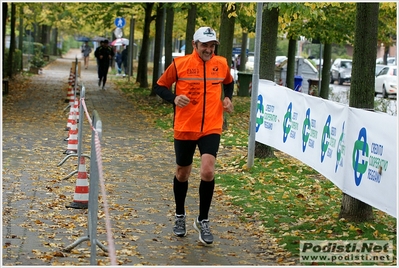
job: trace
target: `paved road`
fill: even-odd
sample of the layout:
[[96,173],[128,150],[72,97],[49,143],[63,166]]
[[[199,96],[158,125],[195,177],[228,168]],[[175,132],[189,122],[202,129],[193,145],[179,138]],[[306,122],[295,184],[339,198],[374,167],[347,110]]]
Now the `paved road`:
[[[93,60],[88,70],[83,69],[79,80],[86,88],[86,102],[89,113],[97,109],[103,123],[103,136],[101,142],[102,161],[117,261],[120,265],[275,265],[285,254],[268,235],[261,232],[256,223],[246,224],[240,222],[237,216],[241,210],[230,205],[222,190],[217,188],[210,215],[215,241],[211,247],[205,247],[198,243],[197,234],[191,226],[197,210],[198,176],[194,175],[191,181],[187,200],[188,216],[188,236],[184,238],[173,237],[171,230],[174,208],[171,184],[174,170],[174,157],[172,144],[163,134],[152,127],[146,116],[135,110],[135,105],[109,81],[106,90],[101,90],[97,84],[96,67]],[[71,158],[60,166],[56,166],[64,157],[67,144],[63,139],[67,136],[66,127],[69,109],[65,110],[68,79],[74,57],[79,57],[79,51],[73,50],[69,54],[45,67],[42,74],[34,75],[31,79],[11,85],[9,94],[3,98],[3,265],[44,265],[69,266],[90,264],[90,246],[84,241],[68,253],[61,251],[67,246],[88,234],[87,221],[87,210],[65,208],[73,201],[76,176],[63,180],[70,172],[77,170],[77,159]],[[100,242],[107,245],[104,211],[100,197],[97,236]],[[83,153],[90,153],[91,129],[85,117],[82,132]],[[111,265],[108,255],[98,248],[96,259],[98,264]],[[193,173],[198,175],[198,170],[194,168]],[[222,150],[221,155],[229,153]]]

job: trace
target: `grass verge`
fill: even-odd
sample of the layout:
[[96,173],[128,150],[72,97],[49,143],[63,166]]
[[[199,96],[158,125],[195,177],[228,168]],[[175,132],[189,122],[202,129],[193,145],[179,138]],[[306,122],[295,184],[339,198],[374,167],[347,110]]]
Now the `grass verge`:
[[[235,107],[234,113],[226,116],[229,128],[222,133],[221,145],[230,148],[233,153],[229,157],[225,156],[218,158],[216,173],[218,185],[229,198],[232,204],[239,207],[241,211],[240,219],[244,222],[261,222],[265,231],[276,239],[281,247],[290,252],[294,256],[299,256],[299,244],[301,240],[393,240],[395,261],[387,263],[342,263],[342,265],[397,265],[396,256],[397,222],[395,218],[378,210],[374,210],[375,221],[360,223],[349,222],[339,218],[342,194],[341,190],[328,180],[310,167],[282,152],[275,151],[275,158],[263,159],[255,159],[254,166],[250,169],[246,169],[246,158],[245,154],[248,141],[248,129],[250,101],[250,97],[235,97],[233,102]],[[173,112],[172,106],[156,97],[150,97],[150,90],[136,87],[123,81],[117,83],[120,89],[126,93],[135,104],[137,109],[148,115],[156,126],[165,131],[170,139],[173,140],[172,122]]]

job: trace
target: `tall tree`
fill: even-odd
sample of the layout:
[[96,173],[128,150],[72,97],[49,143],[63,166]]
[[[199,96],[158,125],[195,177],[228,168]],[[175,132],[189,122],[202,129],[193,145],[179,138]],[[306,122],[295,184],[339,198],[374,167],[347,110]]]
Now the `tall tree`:
[[227,60],[230,67],[231,65],[232,57],[232,53],[234,34],[235,16],[232,16],[232,13],[235,12],[236,7],[235,4],[221,3],[221,18],[219,34],[219,38],[220,44],[218,50],[218,55],[224,56]]
[[319,94],[320,98],[328,99],[329,95],[330,79],[330,73],[332,57],[331,54],[332,48],[332,44],[349,44],[353,43],[354,27],[355,7],[353,3],[306,3],[311,11],[312,10],[316,16],[312,16],[299,26],[302,30],[302,35],[309,39],[313,40],[315,39],[324,44],[323,55],[323,64],[321,70],[321,86]]
[[279,7],[274,7],[270,8],[268,3],[266,3],[263,11],[262,18],[262,24],[261,41],[260,51],[261,59],[259,62],[259,78],[274,81],[275,73],[275,61],[277,45],[278,29]]
[[[3,39],[2,46],[2,58],[4,59],[4,53],[6,45],[5,36],[7,22],[8,16],[8,4],[4,2],[2,4],[2,14],[3,18],[2,33],[2,41]],[[4,68],[4,62],[6,62],[3,59],[3,70]]]
[[[274,81],[275,71],[275,62],[277,43],[278,24],[279,12],[279,8],[270,4],[271,3],[266,3],[263,10],[262,17],[262,24],[261,41],[260,54],[261,58],[259,62],[259,78]],[[264,144],[255,141],[255,157],[261,158],[274,157],[273,148]]]
[[139,58],[138,67],[138,71],[137,75],[136,82],[140,84],[140,87],[145,88],[149,88],[148,79],[148,61],[150,42],[150,25],[153,19],[152,14],[152,10],[155,3],[142,3],[145,13],[144,24],[142,44],[140,53]]
[[188,6],[188,11],[186,29],[185,48],[185,55],[190,54],[193,52],[193,48],[191,44],[192,42],[193,36],[195,32],[196,28],[197,10],[197,4],[195,3],[190,3]]
[[11,3],[11,27],[10,46],[8,58],[8,67],[7,65],[8,71],[8,75],[11,79],[13,76],[13,71],[14,61],[13,61],[15,49],[16,47],[15,33],[16,13],[16,5],[15,3]]
[[287,56],[288,57],[287,62],[286,84],[285,86],[289,88],[294,89],[294,79],[295,73],[296,53],[296,47],[297,41],[294,36],[291,36],[287,39],[289,39],[288,49]]
[[[219,34],[219,41],[220,43],[217,54],[221,56],[224,56],[227,60],[228,65],[231,66],[232,56],[232,51],[234,34],[235,16],[232,16],[236,9],[236,6],[233,4],[221,3],[221,18]],[[226,116],[223,116],[223,128],[225,131],[228,127],[227,119]]]
[[385,64],[387,64],[387,59],[389,52],[389,48],[396,45],[397,31],[397,2],[384,2],[380,4],[379,16],[378,31],[378,39],[381,45],[385,46],[385,52],[383,58]]
[[156,83],[159,77],[161,72],[160,71],[161,66],[160,63],[162,55],[163,47],[163,42],[162,40],[164,36],[165,17],[165,13],[164,4],[160,3],[158,3],[156,8],[155,33],[154,59],[153,69],[152,82],[152,89],[150,95],[151,96],[156,96],[156,94],[153,90]]
[[[374,103],[375,68],[377,44],[379,3],[356,3],[356,10],[355,32],[354,43],[353,63],[350,95],[349,106],[352,107],[367,109],[374,109]],[[344,193],[343,194],[340,213],[339,217],[352,221],[361,222],[373,219],[373,211],[371,206]]]
[[326,41],[324,45],[323,54],[323,63],[324,64],[320,65],[319,72],[321,71],[322,72],[321,77],[321,87],[319,90],[319,96],[324,99],[328,99],[329,97],[330,72],[331,66],[332,65],[331,60],[332,44]]
[[[23,9],[23,4],[20,3],[18,4],[19,8],[19,29],[18,44],[18,48],[21,52],[22,54],[20,55],[23,55],[23,44],[24,29],[23,20],[23,16],[21,16]],[[22,56],[20,60],[21,71],[22,69],[23,71],[23,56]]]
[[333,2],[329,3],[321,2],[306,2],[304,3],[280,3],[280,30],[283,32],[288,32],[288,37],[290,41],[289,55],[293,55],[288,57],[287,86],[293,88],[294,84],[295,62],[294,58],[296,53],[294,52],[297,46],[296,43],[300,36],[304,36],[309,40],[318,40],[325,45],[323,53],[322,79],[321,83],[320,96],[328,99],[331,59],[331,43],[342,44],[347,44],[353,42],[354,25],[353,21],[354,13],[354,7],[353,3],[341,3]]
[[246,52],[248,44],[247,40],[248,40],[249,33],[255,32],[256,12],[256,3],[236,3],[237,11],[237,17],[236,19],[238,23],[242,30],[241,43],[241,54],[240,65],[238,71],[245,71],[245,64],[247,61],[247,56]]
[[165,33],[165,55],[164,68],[163,72],[172,62],[173,38],[173,34],[174,14],[174,8],[170,3],[166,8],[166,12]]

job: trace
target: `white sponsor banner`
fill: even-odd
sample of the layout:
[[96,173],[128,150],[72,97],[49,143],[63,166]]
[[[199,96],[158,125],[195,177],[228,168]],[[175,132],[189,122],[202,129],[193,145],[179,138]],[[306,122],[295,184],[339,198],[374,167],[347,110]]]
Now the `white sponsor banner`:
[[259,87],[256,128],[256,141],[268,145],[284,152],[298,159],[316,170],[331,181],[345,193],[390,214],[396,218],[397,194],[397,117],[383,113],[367,111],[349,107],[345,105],[300,93],[266,80],[259,80]]

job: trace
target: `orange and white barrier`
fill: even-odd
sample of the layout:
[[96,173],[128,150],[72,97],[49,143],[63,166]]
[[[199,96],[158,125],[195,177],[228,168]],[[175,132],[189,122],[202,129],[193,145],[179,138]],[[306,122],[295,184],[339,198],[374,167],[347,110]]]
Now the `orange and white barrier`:
[[76,115],[73,115],[74,119],[72,121],[71,130],[70,128],[69,134],[67,150],[63,153],[66,154],[76,154],[78,149],[78,132],[76,120]]
[[70,85],[72,85],[73,86],[75,82],[75,74],[72,70],[72,69],[71,67],[70,75],[68,79],[69,86]]
[[76,120],[77,116],[76,118],[76,112],[74,106],[72,106],[74,105],[70,106],[70,110],[69,115],[67,121],[67,125],[65,129],[67,131],[69,131],[70,130],[74,120]]
[[70,104],[68,105],[73,105],[75,97],[75,94],[74,89],[72,85],[69,85],[68,87],[67,96],[65,102],[67,102]]
[[86,157],[82,156],[80,158],[78,170],[78,174],[76,182],[74,197],[73,202],[68,206],[66,206],[67,208],[86,209],[88,208],[89,196],[89,190],[88,177],[85,164],[85,158]]

